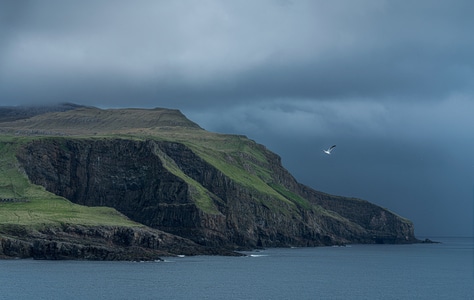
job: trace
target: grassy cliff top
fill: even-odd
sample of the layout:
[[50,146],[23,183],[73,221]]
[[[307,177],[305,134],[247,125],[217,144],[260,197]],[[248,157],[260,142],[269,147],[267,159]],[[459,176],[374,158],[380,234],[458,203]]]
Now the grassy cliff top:
[[[5,132],[13,132],[23,135],[86,135],[109,134],[128,134],[149,133],[158,130],[175,129],[200,130],[201,128],[195,123],[187,119],[179,110],[163,109],[159,108],[151,109],[101,109],[93,107],[80,107],[63,111],[54,110],[36,114],[31,112],[32,117],[23,117],[16,120],[11,120],[7,117],[13,114],[10,110],[8,115],[2,115],[2,111],[0,108],[0,128]],[[19,109],[18,114],[28,115],[23,109]]]
[[[21,170],[15,156],[18,147],[35,139],[50,138],[107,138],[119,138],[143,140],[148,139],[184,143],[200,156],[236,181],[246,186],[281,199],[287,201],[281,194],[268,185],[271,175],[265,167],[267,163],[266,148],[243,136],[212,133],[204,130],[195,123],[186,118],[179,110],[157,108],[153,109],[103,109],[70,105],[59,108],[31,108],[31,112],[25,108],[17,108],[16,120],[12,120],[11,116],[15,114],[15,108],[0,109],[0,224],[20,224],[27,225],[54,222],[58,223],[97,224],[137,226],[113,209],[109,208],[85,207],[73,204],[65,199],[52,194],[37,186],[31,184]],[[2,199],[13,199],[18,202],[1,201]],[[6,111],[8,115],[1,115]],[[180,176],[187,180],[186,176]]]

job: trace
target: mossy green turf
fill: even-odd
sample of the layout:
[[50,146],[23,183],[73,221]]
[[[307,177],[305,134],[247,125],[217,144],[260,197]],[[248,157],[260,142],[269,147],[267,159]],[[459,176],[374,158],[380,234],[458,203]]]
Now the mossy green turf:
[[182,179],[189,185],[190,189],[190,194],[191,198],[195,201],[196,205],[203,211],[210,214],[220,214],[217,208],[214,204],[210,196],[205,188],[200,184],[185,174],[179,168],[174,161],[161,151],[159,151],[155,154],[158,155],[162,161],[165,168],[176,176]]

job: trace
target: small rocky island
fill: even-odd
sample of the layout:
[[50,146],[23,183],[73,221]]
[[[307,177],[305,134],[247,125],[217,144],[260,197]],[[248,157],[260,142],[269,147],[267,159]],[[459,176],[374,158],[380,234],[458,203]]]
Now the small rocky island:
[[300,183],[282,166],[280,157],[263,146],[243,136],[211,133],[189,120],[179,110],[161,109],[101,109],[70,104],[64,104],[45,108],[0,108],[0,199],[19,199],[23,201],[0,201],[0,258],[124,260],[155,260],[164,255],[239,255],[236,251],[267,247],[342,245],[352,243],[415,243],[414,228],[410,221],[365,200],[331,195],[313,189]]

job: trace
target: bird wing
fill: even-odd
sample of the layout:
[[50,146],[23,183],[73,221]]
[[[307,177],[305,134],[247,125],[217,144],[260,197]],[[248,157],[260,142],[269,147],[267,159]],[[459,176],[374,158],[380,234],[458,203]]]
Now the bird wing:
[[331,151],[337,146],[335,145],[332,146],[328,149],[326,150],[322,150],[327,154],[331,154]]

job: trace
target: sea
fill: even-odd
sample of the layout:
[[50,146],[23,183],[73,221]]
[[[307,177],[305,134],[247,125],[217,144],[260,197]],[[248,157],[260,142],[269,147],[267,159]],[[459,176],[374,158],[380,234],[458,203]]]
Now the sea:
[[352,245],[343,247],[289,248],[268,249],[248,252],[243,257],[199,256],[165,257],[164,261],[146,262],[59,261],[34,260],[30,259],[0,260],[0,299],[474,299],[474,247],[473,238],[429,238],[442,242],[437,244],[388,245]]

